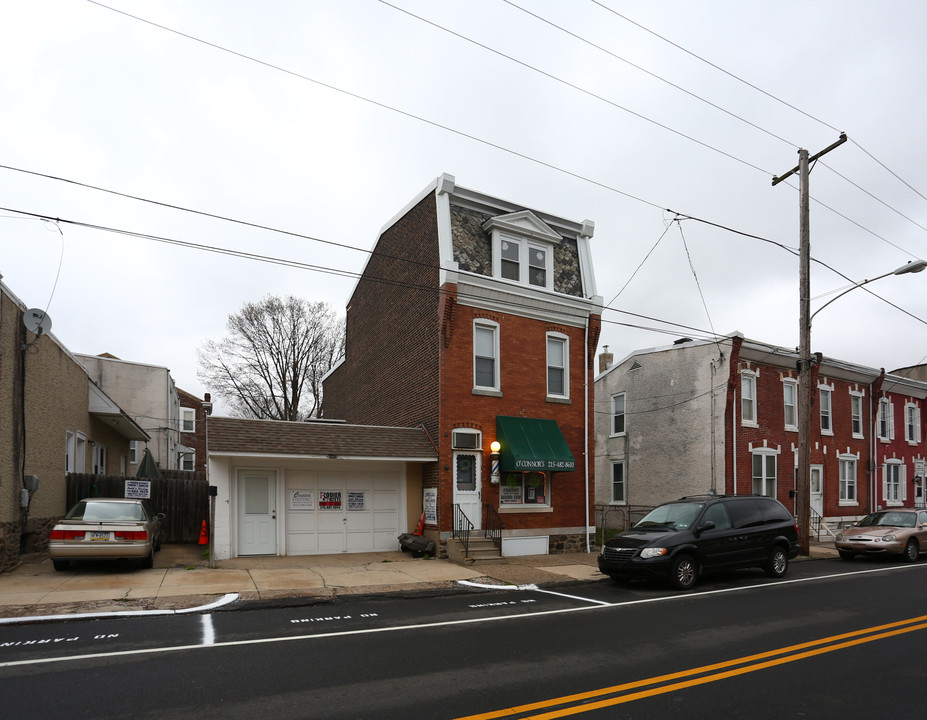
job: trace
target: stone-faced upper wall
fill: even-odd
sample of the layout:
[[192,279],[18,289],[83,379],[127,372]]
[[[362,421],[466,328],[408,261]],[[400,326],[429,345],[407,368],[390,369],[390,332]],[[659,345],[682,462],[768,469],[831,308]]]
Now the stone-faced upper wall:
[[[450,209],[454,259],[462,271],[470,272],[488,277],[492,277],[492,234],[482,228],[483,224],[493,216],[467,208],[452,205]],[[577,244],[575,239],[565,237],[553,250],[554,291],[576,297],[582,297],[582,282]]]

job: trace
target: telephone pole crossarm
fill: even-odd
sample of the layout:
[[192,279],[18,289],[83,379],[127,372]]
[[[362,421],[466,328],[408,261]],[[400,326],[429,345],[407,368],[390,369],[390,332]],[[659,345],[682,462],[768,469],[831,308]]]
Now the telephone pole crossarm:
[[[834,143],[818,153],[808,158],[808,162],[812,163],[829,152],[847,141],[846,133],[841,133],[838,140]],[[801,166],[799,165],[780,176],[773,177],[772,182],[772,186],[775,186],[792,175],[799,171]]]

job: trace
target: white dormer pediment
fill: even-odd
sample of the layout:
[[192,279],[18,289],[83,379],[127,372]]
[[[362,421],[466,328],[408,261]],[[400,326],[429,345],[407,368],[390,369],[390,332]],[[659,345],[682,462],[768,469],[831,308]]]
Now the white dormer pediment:
[[523,210],[518,212],[492,217],[482,225],[483,229],[494,234],[498,231],[554,244],[559,244],[563,237],[529,210]]

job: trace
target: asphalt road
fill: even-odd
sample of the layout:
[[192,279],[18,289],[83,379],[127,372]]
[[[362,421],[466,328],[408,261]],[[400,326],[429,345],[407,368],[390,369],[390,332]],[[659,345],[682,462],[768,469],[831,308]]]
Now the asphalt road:
[[918,648],[927,643],[927,562],[905,565],[895,562],[826,560],[793,564],[786,581],[771,581],[758,571],[741,571],[703,580],[693,593],[680,593],[649,585],[621,586],[606,582],[559,586],[555,591],[470,589],[458,593],[427,596],[353,598],[333,603],[270,607],[199,615],[93,620],[0,627],[0,705],[4,718],[280,718],[549,718],[579,715],[585,718],[824,718],[921,717],[927,666]]

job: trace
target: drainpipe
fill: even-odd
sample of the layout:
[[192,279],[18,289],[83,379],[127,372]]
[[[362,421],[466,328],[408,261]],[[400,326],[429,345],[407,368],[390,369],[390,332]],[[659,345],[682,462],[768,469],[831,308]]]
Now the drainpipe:
[[737,496],[737,458],[738,454],[737,441],[737,411],[738,404],[736,387],[733,392],[732,415],[732,442],[733,446],[732,459],[732,468],[733,476],[732,480],[733,490],[733,495]]
[[584,410],[584,455],[585,459],[584,466],[585,510],[585,520],[584,533],[587,553],[592,552],[589,538],[589,464],[590,460],[589,451],[589,372],[590,356],[588,343],[589,339],[589,318],[587,314],[584,324]]

